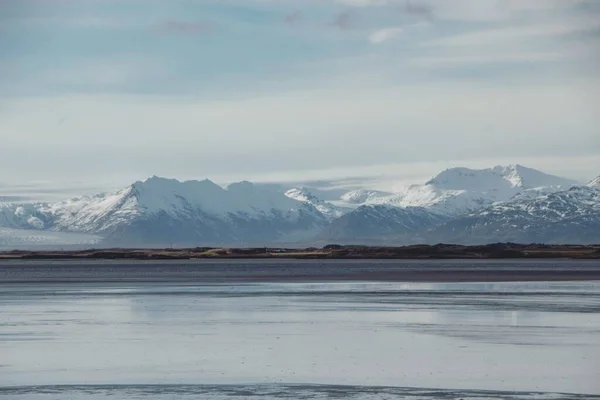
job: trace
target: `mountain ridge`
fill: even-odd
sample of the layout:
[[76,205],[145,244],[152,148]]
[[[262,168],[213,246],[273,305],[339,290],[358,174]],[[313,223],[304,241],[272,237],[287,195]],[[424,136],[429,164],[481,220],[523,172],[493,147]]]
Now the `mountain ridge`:
[[454,237],[456,243],[462,244],[469,243],[479,244],[493,242],[528,242],[556,244],[561,243],[600,243],[600,189],[584,186],[577,186],[564,191],[556,192],[531,199],[524,199],[499,203],[447,222],[437,228],[432,237],[439,239],[447,237]]
[[[103,235],[108,243],[130,243],[135,244],[152,242],[162,244],[178,240],[187,243],[203,242],[222,243],[248,242],[252,240],[275,240],[289,236],[301,238],[304,230],[308,237],[328,223],[321,213],[310,204],[297,201],[281,194],[259,189],[249,182],[243,182],[223,188],[209,180],[197,181],[180,181],[153,176],[144,181],[138,181],[128,187],[112,193],[75,198],[51,204],[43,203],[12,207],[13,215],[24,214],[18,219],[10,216],[9,207],[1,208],[4,224],[9,228],[45,228],[49,230],[98,234]],[[40,220],[39,225],[27,222]]]
[[[341,195],[339,202],[323,201],[308,188],[258,184],[242,181],[223,187],[208,179],[182,181],[154,176],[116,191],[90,196],[82,196],[52,203],[0,202],[0,228],[13,229],[17,236],[27,238],[20,230],[84,234],[101,238],[104,245],[167,245],[171,243],[206,245],[257,245],[269,243],[309,243],[327,240],[358,244],[362,241],[370,243],[407,243],[445,241],[500,241],[511,239],[523,241],[540,239],[550,241],[594,238],[600,199],[595,193],[600,185],[600,176],[585,185],[570,179],[558,177],[516,164],[477,170],[461,167],[446,169],[420,185],[412,185],[396,194],[373,190],[354,190]],[[32,242],[45,235],[31,234]],[[496,227],[496,233],[481,226]],[[577,234],[578,225],[583,233]]]
[[589,187],[595,187],[600,188],[600,175],[598,176],[592,180],[586,185]]
[[317,239],[353,244],[366,243],[389,243],[400,240],[405,242],[416,243],[422,238],[427,229],[444,222],[448,218],[421,207],[412,207],[400,208],[387,205],[363,205],[347,213],[333,221],[324,231],[320,233]]
[[386,204],[401,207],[422,207],[429,208],[438,213],[454,216],[466,213],[492,204],[499,201],[505,201],[525,190],[532,190],[559,191],[582,183],[577,181],[548,174],[516,164],[507,166],[499,166],[483,169],[473,169],[462,167],[449,168],[436,175],[422,185],[411,185],[402,192],[390,196],[371,198],[364,204]]

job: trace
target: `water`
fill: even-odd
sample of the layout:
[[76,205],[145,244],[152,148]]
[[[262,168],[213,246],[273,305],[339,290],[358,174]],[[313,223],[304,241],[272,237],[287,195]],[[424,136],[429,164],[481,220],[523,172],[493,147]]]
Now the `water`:
[[100,273],[91,279],[74,282],[14,278],[14,265],[0,267],[0,313],[0,399],[105,399],[354,398],[358,399],[469,398],[475,399],[592,398],[600,393],[600,282],[416,283],[323,280],[299,283],[270,281],[225,283],[217,281],[186,283],[177,279],[104,282]]

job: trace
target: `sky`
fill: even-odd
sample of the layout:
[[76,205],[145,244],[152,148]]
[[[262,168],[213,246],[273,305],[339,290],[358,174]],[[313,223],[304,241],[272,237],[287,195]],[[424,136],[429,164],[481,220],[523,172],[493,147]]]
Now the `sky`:
[[450,166],[481,167],[516,163],[585,181],[600,173],[600,0],[57,0],[0,0],[0,186],[49,188],[65,185],[90,189],[123,186],[152,175],[189,179],[276,181],[359,178],[388,191],[403,182],[419,182]]

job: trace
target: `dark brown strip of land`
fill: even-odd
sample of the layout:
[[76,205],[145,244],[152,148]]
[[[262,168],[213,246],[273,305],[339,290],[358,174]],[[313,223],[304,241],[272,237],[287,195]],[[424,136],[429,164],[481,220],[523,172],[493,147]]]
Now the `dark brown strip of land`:
[[73,251],[18,251],[0,252],[0,259],[131,259],[140,260],[163,259],[239,259],[278,259],[282,258],[297,259],[528,259],[551,258],[586,259],[600,259],[600,245],[557,245],[500,243],[475,246],[452,245],[448,244],[428,245],[417,245],[393,247],[328,245],[322,248],[307,248],[303,249],[263,247],[257,248],[224,248],[206,247],[167,249],[96,249]]

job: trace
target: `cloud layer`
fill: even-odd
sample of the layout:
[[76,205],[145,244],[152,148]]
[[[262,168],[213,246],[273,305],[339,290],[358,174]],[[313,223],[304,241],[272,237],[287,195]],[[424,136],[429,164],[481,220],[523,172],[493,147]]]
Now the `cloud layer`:
[[[596,159],[600,154],[600,79],[597,72],[600,59],[600,8],[595,1],[573,0],[326,0],[230,0],[172,3],[155,0],[103,1],[1,1],[0,40],[0,167],[17,179],[64,177],[133,176],[157,174],[192,177],[215,176],[247,178],[272,176],[307,177],[320,171],[366,171],[387,174],[389,169],[425,163],[435,167],[443,160],[476,164],[503,158],[526,164],[528,160]],[[590,162],[573,169],[580,179],[599,175]]]

